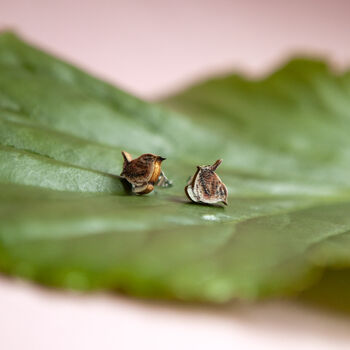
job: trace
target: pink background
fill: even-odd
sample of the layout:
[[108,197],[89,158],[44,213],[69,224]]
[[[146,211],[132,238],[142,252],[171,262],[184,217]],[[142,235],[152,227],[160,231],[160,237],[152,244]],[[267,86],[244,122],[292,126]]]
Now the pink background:
[[[340,67],[349,66],[350,2],[313,0],[295,1],[271,0],[267,1],[181,0],[173,1],[69,0],[0,0],[0,28],[12,28],[28,39],[140,96],[150,99],[163,95],[199,77],[236,68],[254,75],[264,73],[289,56],[298,52],[321,54]],[[350,349],[349,319],[289,302],[275,301],[250,305],[234,304],[220,308],[201,307],[190,305],[147,302],[119,296],[102,294],[82,296],[46,290],[23,282],[0,278],[0,350],[27,349],[43,350],[52,349],[213,349],[299,349]]]
[[235,1],[231,0],[179,0],[175,1],[159,0],[140,1],[114,0],[0,0],[0,28],[13,28],[32,41],[137,94],[146,97],[155,97],[204,74],[236,68],[256,73],[269,69],[292,53],[302,52],[323,54],[338,64],[344,65],[350,63],[349,24],[350,1],[328,0],[254,0]]

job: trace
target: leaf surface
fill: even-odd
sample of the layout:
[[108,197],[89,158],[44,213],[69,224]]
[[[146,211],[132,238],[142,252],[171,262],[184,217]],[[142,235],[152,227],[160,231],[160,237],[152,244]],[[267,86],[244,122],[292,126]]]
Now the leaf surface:
[[[4,273],[20,276],[53,286],[85,290],[98,289],[120,290],[139,296],[222,302],[235,298],[252,299],[296,293],[308,288],[319,279],[324,268],[341,267],[346,270],[350,263],[350,178],[349,121],[350,74],[335,75],[323,61],[295,59],[267,78],[254,82],[236,74],[213,79],[190,88],[157,104],[144,102],[67,64],[25,43],[12,34],[4,32],[0,37],[0,268]],[[168,189],[158,189],[146,197],[129,195],[119,177],[122,164],[121,149],[136,155],[151,152],[167,157],[162,168],[175,185]],[[190,204],[185,197],[184,186],[198,165],[213,163],[218,157],[224,160],[217,172],[229,189],[229,206],[224,208]]]

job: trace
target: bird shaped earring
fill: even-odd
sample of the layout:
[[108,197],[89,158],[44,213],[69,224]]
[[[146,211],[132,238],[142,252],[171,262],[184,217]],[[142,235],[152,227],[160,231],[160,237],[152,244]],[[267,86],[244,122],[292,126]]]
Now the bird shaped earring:
[[192,201],[196,203],[214,204],[222,202],[223,204],[228,205],[227,200],[228,192],[226,187],[219,177],[215,172],[215,171],[222,162],[222,160],[217,160],[213,165],[203,166],[197,166],[197,170],[195,174],[191,178],[185,188],[185,192],[188,198]]
[[161,169],[161,164],[166,158],[152,154],[144,154],[139,157],[133,160],[132,157],[127,151],[122,151],[122,155],[124,159],[123,168],[120,176],[128,181],[132,186],[132,191],[135,193],[140,195],[149,193],[153,191],[155,185],[163,187],[167,187],[171,185],[171,181],[168,180],[164,174]]

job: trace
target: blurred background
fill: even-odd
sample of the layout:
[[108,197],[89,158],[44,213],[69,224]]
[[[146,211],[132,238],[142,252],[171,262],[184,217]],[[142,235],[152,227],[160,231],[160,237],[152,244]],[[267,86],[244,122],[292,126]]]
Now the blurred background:
[[240,70],[253,74],[260,74],[269,70],[291,55],[299,52],[325,56],[339,66],[346,66],[350,59],[350,49],[348,42],[350,26],[348,18],[350,5],[346,0],[304,0],[289,1],[267,0],[263,1],[253,0],[242,1],[218,0],[163,1],[159,0],[137,1],[103,0],[99,1],[7,0],[0,0],[0,28],[12,28],[29,40],[138,95],[147,98],[158,96],[200,77],[213,73]]
[[[216,73],[238,70],[253,76],[261,76],[291,56],[300,53],[325,57],[336,67],[342,69],[349,66],[350,2],[346,0],[250,1],[199,0],[179,1],[106,1],[0,0],[0,29],[12,29],[31,42],[145,99],[152,100],[178,89],[193,81]],[[2,278],[0,282],[0,348],[5,350],[14,349],[71,349],[75,348],[94,349],[114,349],[118,346],[123,349],[194,349],[230,349],[234,346],[238,349],[348,349],[350,344],[349,321],[341,316],[303,307],[292,302],[277,301],[254,305],[234,305],[216,308],[145,302],[121,297],[101,295],[78,297],[71,294],[50,291]]]

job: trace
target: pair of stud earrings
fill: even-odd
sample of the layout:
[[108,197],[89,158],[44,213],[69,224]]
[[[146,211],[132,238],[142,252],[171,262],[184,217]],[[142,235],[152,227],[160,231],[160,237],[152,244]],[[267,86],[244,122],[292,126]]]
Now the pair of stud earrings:
[[[123,168],[120,176],[126,180],[131,184],[133,192],[140,195],[152,192],[155,186],[167,187],[171,186],[171,181],[168,180],[161,168],[161,164],[166,158],[152,154],[144,154],[134,160],[128,152],[124,151],[122,153],[124,159]],[[222,160],[217,160],[213,165],[203,166],[197,166],[197,170],[188,182],[185,188],[185,193],[190,200],[196,203],[214,204],[219,203],[227,204],[228,191],[225,185],[218,176],[215,171],[222,162]]]

